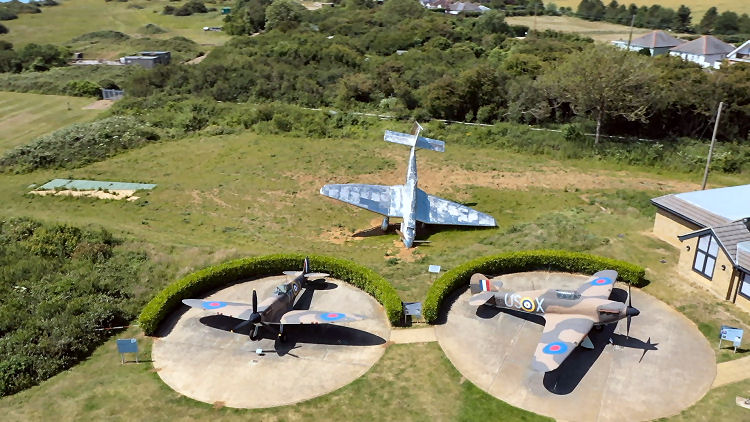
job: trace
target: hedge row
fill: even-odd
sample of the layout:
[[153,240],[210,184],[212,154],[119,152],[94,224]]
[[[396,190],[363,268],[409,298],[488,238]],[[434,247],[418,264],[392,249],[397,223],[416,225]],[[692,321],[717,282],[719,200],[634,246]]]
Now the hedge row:
[[[181,304],[182,299],[199,296],[209,291],[233,282],[249,278],[278,274],[286,270],[299,270],[302,266],[304,255],[296,254],[277,254],[258,257],[237,259],[199,270],[169,285],[153,298],[144,308],[139,317],[139,324],[147,335],[153,335],[162,321]],[[327,272],[333,277],[347,282],[367,292],[384,306],[391,324],[396,324],[403,319],[403,311],[400,297],[390,283],[372,270],[349,261],[330,257],[310,255],[310,267],[317,272]]]
[[629,282],[634,286],[639,287],[645,285],[645,272],[644,268],[622,261],[588,254],[556,250],[535,250],[506,253],[478,258],[463,264],[445,273],[435,281],[428,292],[423,307],[423,314],[428,323],[433,323],[437,320],[442,302],[445,297],[460,287],[469,283],[471,275],[478,272],[490,275],[498,275],[517,272],[540,270],[553,270],[589,274],[606,269],[612,269],[618,271],[618,280]]

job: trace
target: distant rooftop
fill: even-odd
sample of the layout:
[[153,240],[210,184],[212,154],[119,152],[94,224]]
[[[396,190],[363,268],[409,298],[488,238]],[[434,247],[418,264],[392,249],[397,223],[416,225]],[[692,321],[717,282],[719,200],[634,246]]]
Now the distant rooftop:
[[683,53],[702,55],[723,54],[727,54],[736,48],[732,45],[724,42],[710,35],[705,35],[692,41],[687,42],[672,48],[671,51]]
[[684,43],[684,41],[674,37],[661,30],[657,30],[636,38],[632,40],[631,45],[633,46],[653,48],[666,47],[674,47]]
[[730,221],[736,221],[750,216],[750,184],[720,188],[676,194],[674,196],[680,199],[705,210],[725,218]]

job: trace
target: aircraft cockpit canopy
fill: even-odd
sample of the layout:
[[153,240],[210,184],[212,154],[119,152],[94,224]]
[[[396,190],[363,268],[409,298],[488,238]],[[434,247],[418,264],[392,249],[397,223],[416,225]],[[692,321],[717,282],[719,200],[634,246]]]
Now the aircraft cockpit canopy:
[[575,300],[580,299],[581,295],[581,294],[575,291],[563,290],[556,290],[556,292],[557,298],[561,299],[570,300]]
[[283,284],[276,287],[274,293],[277,295],[282,295],[287,294],[287,293],[289,290],[289,284]]

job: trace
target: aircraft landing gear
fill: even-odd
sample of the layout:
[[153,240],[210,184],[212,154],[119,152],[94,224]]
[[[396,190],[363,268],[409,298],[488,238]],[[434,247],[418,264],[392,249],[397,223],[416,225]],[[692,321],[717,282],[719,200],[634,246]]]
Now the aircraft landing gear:
[[261,328],[257,325],[255,325],[252,332],[250,334],[250,338],[252,341],[256,341],[260,339],[259,330]]
[[387,215],[383,220],[381,226],[381,230],[386,233],[389,227],[389,218]]
[[280,325],[280,327],[278,335],[278,340],[281,342],[286,342],[287,338],[286,332],[285,334],[283,331],[283,325]]

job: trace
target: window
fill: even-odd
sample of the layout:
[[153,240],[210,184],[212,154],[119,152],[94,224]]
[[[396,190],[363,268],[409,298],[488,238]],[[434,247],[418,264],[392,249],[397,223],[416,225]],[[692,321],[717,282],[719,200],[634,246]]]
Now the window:
[[745,298],[750,299],[750,275],[746,273],[741,273],[741,278],[742,280],[740,286],[740,294],[745,297]]
[[713,274],[718,253],[718,244],[715,238],[710,234],[699,237],[693,269],[709,279],[712,279]]

